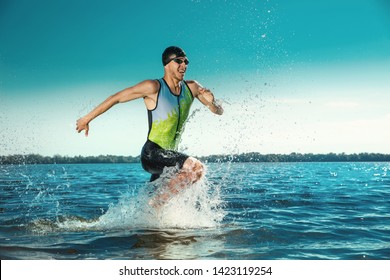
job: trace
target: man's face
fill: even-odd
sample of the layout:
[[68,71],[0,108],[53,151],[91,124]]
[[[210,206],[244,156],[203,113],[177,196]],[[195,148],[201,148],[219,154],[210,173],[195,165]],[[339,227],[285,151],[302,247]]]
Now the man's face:
[[189,61],[188,61],[187,57],[172,57],[171,60],[167,65],[170,71],[173,76],[180,80],[183,80],[186,72]]

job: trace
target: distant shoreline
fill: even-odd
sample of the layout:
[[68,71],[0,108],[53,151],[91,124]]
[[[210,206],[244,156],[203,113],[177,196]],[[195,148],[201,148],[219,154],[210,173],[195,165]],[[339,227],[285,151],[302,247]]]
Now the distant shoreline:
[[[251,153],[246,153],[231,155],[212,155],[199,157],[199,159],[205,162],[288,162],[390,162],[390,154],[370,153],[347,154],[343,153],[314,154],[310,153],[302,154],[298,153],[284,154],[262,154],[255,152]],[[19,154],[14,155],[0,156],[0,165],[23,164],[75,164],[104,163],[140,163],[140,156],[135,157],[131,156],[101,155],[97,156],[72,156],[74,157],[57,155],[49,157],[36,154],[29,154],[25,155]]]

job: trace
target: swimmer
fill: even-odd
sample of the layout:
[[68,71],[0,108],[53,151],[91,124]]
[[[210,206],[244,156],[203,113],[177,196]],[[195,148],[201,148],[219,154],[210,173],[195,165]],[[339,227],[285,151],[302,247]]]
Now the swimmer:
[[204,166],[197,158],[178,152],[178,146],[193,100],[197,99],[214,113],[219,115],[223,115],[223,108],[217,103],[213,93],[194,80],[184,80],[189,63],[186,53],[180,47],[172,46],[165,49],[162,55],[162,62],[164,69],[164,78],[143,81],[133,86],[129,87],[110,96],[88,114],[76,121],[76,129],[79,133],[85,130],[85,136],[89,135],[89,125],[91,121],[108,110],[116,104],[131,101],[142,97],[148,113],[149,129],[146,142],[141,150],[141,161],[143,169],[151,174],[150,182],[159,178],[165,167],[178,167],[178,172],[171,177],[167,185],[167,191],[158,198],[159,203],[163,203],[176,193],[200,180],[204,175]]

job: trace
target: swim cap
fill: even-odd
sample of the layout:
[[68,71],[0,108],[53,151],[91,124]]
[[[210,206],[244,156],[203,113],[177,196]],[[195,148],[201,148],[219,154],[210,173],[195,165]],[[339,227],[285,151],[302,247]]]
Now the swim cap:
[[171,46],[167,48],[166,48],[163,53],[162,56],[162,62],[164,66],[168,64],[171,60],[171,56],[174,55],[176,56],[174,57],[185,57],[186,55],[184,51],[184,50],[179,47],[175,46]]

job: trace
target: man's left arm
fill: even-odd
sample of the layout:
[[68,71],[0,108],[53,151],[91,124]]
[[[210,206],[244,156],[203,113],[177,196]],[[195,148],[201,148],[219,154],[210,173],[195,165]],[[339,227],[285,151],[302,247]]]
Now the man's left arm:
[[214,113],[220,115],[222,115],[224,111],[222,107],[215,98],[213,94],[209,89],[205,88],[199,83],[195,81],[188,81],[187,83],[191,90],[194,97],[195,97],[203,104],[207,107]]

